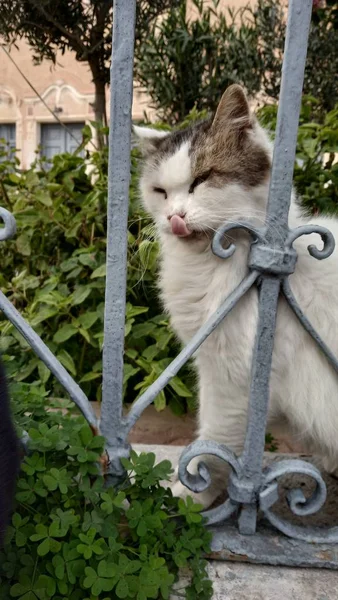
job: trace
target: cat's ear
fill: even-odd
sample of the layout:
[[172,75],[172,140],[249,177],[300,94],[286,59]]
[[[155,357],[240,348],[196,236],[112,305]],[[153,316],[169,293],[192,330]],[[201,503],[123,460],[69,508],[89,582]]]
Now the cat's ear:
[[240,129],[248,128],[252,126],[252,122],[248,103],[245,92],[241,86],[237,84],[233,84],[224,91],[212,123],[212,128],[217,131],[225,126],[233,126]]
[[149,155],[155,151],[158,147],[159,141],[168,136],[170,132],[161,130],[157,130],[152,128],[144,127],[133,125],[133,132],[136,138],[137,144],[142,152],[145,156]]

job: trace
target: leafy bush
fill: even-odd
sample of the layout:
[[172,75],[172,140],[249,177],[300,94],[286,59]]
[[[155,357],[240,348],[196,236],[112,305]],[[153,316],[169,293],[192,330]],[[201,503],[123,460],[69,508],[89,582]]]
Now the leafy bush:
[[172,10],[165,16],[151,24],[147,38],[136,43],[135,64],[135,75],[142,88],[150,97],[152,104],[160,118],[170,123],[177,123],[186,117],[193,108],[212,110],[216,107],[222,93],[227,86],[235,82],[240,83],[246,87],[250,94],[256,94],[260,89],[261,81],[265,67],[258,49],[259,34],[253,23],[245,17],[252,12],[246,8],[235,12],[231,10],[223,11],[219,6],[221,0],[214,0],[210,3],[203,0],[193,0],[189,3],[190,13],[186,1],[181,2],[180,7]]
[[110,600],[122,598],[149,599],[168,599],[173,586],[178,578],[179,568],[188,568],[192,579],[186,590],[186,598],[192,600],[207,600],[212,597],[211,583],[208,579],[203,554],[210,551],[211,534],[204,528],[199,505],[173,498],[170,490],[160,486],[160,480],[165,480],[173,472],[167,459],[156,465],[154,453],[138,455],[133,451],[129,460],[123,460],[126,471],[126,482],[119,491],[107,486],[97,467],[103,452],[104,441],[102,437],[94,436],[84,419],[71,411],[72,402],[49,402],[55,408],[47,413],[45,402],[45,394],[39,385],[21,384],[12,390],[14,397],[20,400],[14,404],[16,421],[30,434],[30,454],[25,457],[17,487],[15,508],[4,549],[0,554],[0,599],[37,600]]
[[[106,236],[107,150],[98,151],[85,158],[81,156],[83,145],[73,154],[55,156],[51,165],[39,159],[25,172],[20,171],[13,155],[8,156],[4,149],[0,166],[0,202],[16,216],[18,232],[14,240],[0,244],[1,263],[0,286],[3,291],[80,384],[91,400],[100,400],[101,394],[103,324]],[[132,173],[130,193],[127,310],[125,333],[126,342],[124,380],[125,399],[128,403],[147,388],[175,355],[178,349],[173,333],[169,328],[167,316],[162,315],[157,299],[156,278],[158,245],[153,235],[153,228],[139,207],[137,199],[137,172],[138,154],[135,149],[132,154]],[[17,381],[32,382],[38,378],[52,392],[59,395],[62,391],[48,370],[8,321],[3,318],[0,322],[1,344],[8,373]],[[186,367],[156,399],[155,406],[160,410],[168,403],[175,412],[185,411],[187,401],[191,410],[194,405],[192,376]],[[85,142],[90,136],[89,128],[84,129]]]
[[[176,123],[185,118],[192,108],[214,110],[225,88],[232,83],[242,83],[251,97],[259,93],[262,97],[277,100],[279,95],[286,22],[286,14],[282,3],[277,0],[257,0],[252,7],[247,6],[236,11],[224,7],[220,0],[194,0],[188,4],[186,0],[182,0],[180,6],[155,21],[150,27],[148,36],[136,44],[135,75],[142,89],[146,92],[159,116],[171,123]],[[315,96],[322,112],[331,110],[338,101],[336,79],[338,67],[338,37],[337,33],[338,15],[336,0],[326,0],[314,9],[310,33],[304,83],[304,92]]]
[[[83,159],[80,146],[77,153],[56,156],[49,168],[39,159],[27,172],[20,171],[13,153],[0,152],[0,202],[15,215],[18,225],[17,237],[13,241],[0,243],[1,270],[0,287],[84,389],[90,399],[100,400],[101,394],[104,287],[105,280],[107,157],[106,148]],[[124,382],[125,401],[131,402],[150,385],[177,353],[178,347],[166,316],[162,314],[157,300],[156,279],[158,244],[153,234],[153,226],[138,206],[137,189],[138,151],[133,149],[130,194],[126,339]],[[313,214],[322,213],[338,214],[338,167],[333,154],[338,151],[337,107],[322,118],[318,110],[318,100],[305,96],[302,108],[298,140],[295,183],[306,210]],[[10,323],[4,317],[0,322],[0,340],[8,374],[17,381],[28,382],[39,380],[46,390],[54,395],[62,395],[61,388]],[[156,399],[155,406],[160,410],[167,404],[178,414],[195,407],[193,374],[187,366]],[[277,113],[277,105],[268,105],[259,111],[260,121],[273,132]],[[183,125],[206,114],[193,110]],[[85,142],[91,133],[85,128]]]
[[[338,104],[334,109],[323,116],[321,122],[318,122],[318,100],[308,96],[303,99],[298,135],[297,152],[297,159],[294,172],[294,183],[304,208],[309,214],[329,214],[338,216],[338,164],[334,157],[338,151]],[[272,133],[276,126],[277,105],[269,105],[259,111],[259,118],[262,124],[268,127]]]
[[314,0],[308,52],[305,74],[304,87],[304,93],[313,95],[316,99],[323,112],[332,110],[338,101],[338,89],[336,82],[338,67],[338,7],[337,0]]

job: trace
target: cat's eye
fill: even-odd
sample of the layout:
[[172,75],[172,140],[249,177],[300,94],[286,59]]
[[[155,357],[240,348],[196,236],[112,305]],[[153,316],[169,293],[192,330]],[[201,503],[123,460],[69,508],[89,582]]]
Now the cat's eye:
[[191,184],[189,189],[189,193],[193,193],[196,187],[204,182],[208,179],[211,174],[212,171],[210,170],[206,172],[195,178],[195,179],[192,184]]
[[167,194],[165,189],[158,187],[154,187],[153,190],[156,193],[163,194],[165,199],[167,199]]

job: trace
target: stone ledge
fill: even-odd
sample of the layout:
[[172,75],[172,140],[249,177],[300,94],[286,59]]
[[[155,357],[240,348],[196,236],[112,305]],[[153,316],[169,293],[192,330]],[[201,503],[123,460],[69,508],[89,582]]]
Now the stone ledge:
[[[212,580],[214,589],[213,600],[338,600],[338,576],[336,572],[316,569],[307,569],[280,567],[272,567],[261,565],[246,565],[238,563],[232,563],[217,561],[211,561],[208,566],[209,576]],[[183,577],[178,586],[183,587],[187,584]],[[170,600],[182,600],[182,597],[173,595]]]

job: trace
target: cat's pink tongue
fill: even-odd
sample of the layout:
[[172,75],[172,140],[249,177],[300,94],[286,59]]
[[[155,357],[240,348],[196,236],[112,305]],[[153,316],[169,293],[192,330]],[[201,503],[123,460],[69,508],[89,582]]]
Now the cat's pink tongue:
[[181,216],[175,214],[171,217],[170,222],[171,227],[172,231],[173,234],[179,237],[186,237],[190,235],[191,235],[191,231],[188,229],[186,224],[184,220]]

